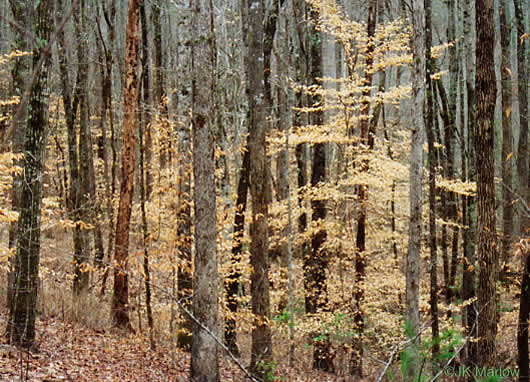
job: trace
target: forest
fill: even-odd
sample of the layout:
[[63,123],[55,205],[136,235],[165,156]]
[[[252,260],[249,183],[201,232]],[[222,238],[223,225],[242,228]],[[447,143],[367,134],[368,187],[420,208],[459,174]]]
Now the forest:
[[530,265],[530,170],[528,110],[529,8],[526,0],[0,0],[0,381],[172,381],[209,382],[234,381],[529,381]]

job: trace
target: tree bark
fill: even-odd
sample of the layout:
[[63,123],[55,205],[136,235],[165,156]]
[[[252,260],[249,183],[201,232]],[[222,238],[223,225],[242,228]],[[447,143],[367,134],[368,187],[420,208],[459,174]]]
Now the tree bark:
[[[529,168],[530,164],[528,142],[529,127],[528,122],[528,65],[527,61],[528,41],[528,36],[525,37],[526,30],[525,11],[524,2],[518,0],[514,0],[515,12],[515,17],[517,29],[517,51],[518,73],[518,84],[519,114],[520,118],[517,168],[519,177],[519,193],[523,200],[530,201],[530,170]],[[520,232],[522,236],[530,236],[530,213],[526,212],[520,207]]]
[[[12,95],[22,98],[26,80],[28,76],[31,60],[28,56],[16,57],[11,73],[12,77]],[[23,153],[24,143],[25,126],[27,122],[27,111],[25,110],[20,114],[20,118],[16,118],[19,105],[13,106],[13,118],[11,124],[11,128],[13,132],[11,151],[15,154]],[[29,21],[28,6],[25,2],[21,2],[17,0],[10,0],[10,6],[15,22],[19,25],[26,25]],[[11,195],[12,210],[18,212],[20,209],[22,185],[23,178],[21,174],[14,174]],[[22,52],[27,51],[28,47],[27,37],[18,28],[14,27],[11,29],[15,39],[13,48]],[[7,306],[10,309],[13,291],[11,287],[14,283],[14,257],[10,257],[10,268],[8,277]],[[9,226],[8,248],[12,249],[16,249],[17,245],[16,241],[18,236],[17,230],[18,226],[18,221],[13,221]],[[19,166],[23,165],[23,160],[17,160],[13,164]]]
[[[192,43],[192,122],[195,224],[195,262],[193,296],[193,311],[196,318],[213,333],[217,333],[218,290],[217,284],[216,217],[215,148],[215,78],[216,54],[212,4],[212,0],[191,0],[192,28],[196,36]],[[210,334],[194,323],[193,327],[191,351],[191,380],[202,382],[220,382],[217,344]]]
[[264,35],[263,26],[264,15],[263,2],[259,0],[249,0],[247,4],[248,32],[247,83],[248,106],[250,111],[249,126],[248,147],[250,154],[250,191],[252,203],[252,221],[250,227],[250,233],[251,241],[250,245],[251,263],[253,270],[251,277],[251,300],[252,312],[255,318],[252,333],[251,364],[251,371],[262,377],[271,371],[272,349],[271,330],[268,321],[270,318],[269,282],[268,233],[267,162],[265,150],[265,133],[264,86],[263,39]]
[[412,91],[412,140],[410,162],[410,189],[409,193],[410,207],[409,240],[406,264],[406,309],[407,335],[412,340],[411,353],[411,364],[406,373],[407,380],[413,380],[418,376],[420,368],[419,351],[419,341],[416,337],[419,333],[420,318],[419,313],[419,290],[421,251],[422,223],[422,187],[423,153],[422,147],[424,139],[424,119],[423,115],[425,68],[425,42],[424,27],[425,17],[423,0],[412,0],[413,46]]
[[136,123],[137,87],[138,41],[139,0],[129,0],[126,42],[126,74],[124,94],[124,117],[122,129],[123,138],[122,151],[120,198],[116,226],[115,250],[114,289],[112,301],[112,319],[115,326],[129,330],[132,329],[128,314],[128,258],[129,230],[134,184],[135,160],[135,150],[136,142],[135,137]]
[[479,316],[478,321],[478,332],[481,336],[478,343],[478,363],[484,367],[494,367],[496,358],[497,309],[496,304],[496,282],[498,259],[496,229],[494,170],[494,116],[496,97],[496,81],[494,67],[494,42],[495,38],[493,0],[476,0],[476,21],[477,38],[476,61],[476,110],[477,120],[475,138],[475,147],[477,159],[477,218],[478,268],[479,272],[478,297]]
[[512,154],[513,156],[513,135],[511,122],[512,84],[510,73],[510,48],[511,24],[507,22],[506,16],[509,11],[507,0],[501,0],[499,3],[499,11],[501,34],[501,45],[502,49],[501,64],[501,84],[502,88],[501,97],[502,131],[502,152],[501,156],[502,166],[502,180],[503,184],[502,188],[503,210],[503,229],[501,259],[501,279],[507,269],[507,265],[510,258],[513,228],[513,207],[512,202],[515,198],[511,191],[513,188],[512,176],[513,166]]
[[39,280],[41,206],[42,196],[42,181],[45,138],[48,122],[47,118],[49,89],[48,84],[48,72],[51,65],[51,47],[48,43],[53,26],[52,16],[54,9],[54,2],[50,0],[41,0],[36,4],[35,18],[32,24],[38,40],[41,44],[33,46],[33,75],[36,79],[30,91],[28,120],[25,132],[23,168],[23,174],[24,180],[21,191],[19,223],[17,233],[17,250],[13,270],[13,293],[10,307],[6,336],[10,344],[32,347],[35,337],[35,322],[37,295]]

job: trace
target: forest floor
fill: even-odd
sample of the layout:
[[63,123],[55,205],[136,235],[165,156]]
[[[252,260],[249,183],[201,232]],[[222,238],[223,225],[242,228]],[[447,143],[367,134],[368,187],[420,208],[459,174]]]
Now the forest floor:
[[[81,324],[63,321],[53,318],[42,319],[37,319],[36,326],[37,335],[36,350],[27,352],[8,345],[4,336],[0,341],[0,381],[12,382],[17,381],[53,382],[58,381],[88,381],[92,382],[115,381],[163,381],[188,382],[189,376],[190,354],[179,350],[171,354],[170,350],[161,346],[154,350],[150,350],[148,338],[134,334],[126,335],[116,330],[107,330],[91,329]],[[321,382],[337,380],[330,376],[313,374],[295,369],[275,370],[279,381],[317,381]],[[243,373],[229,358],[221,357],[221,381],[247,381]],[[0,311],[0,330],[4,330],[6,326],[7,316],[5,311]]]

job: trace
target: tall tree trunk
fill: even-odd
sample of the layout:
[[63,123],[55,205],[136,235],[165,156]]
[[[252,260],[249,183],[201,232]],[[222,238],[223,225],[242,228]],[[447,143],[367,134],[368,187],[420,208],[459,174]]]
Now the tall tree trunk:
[[[359,207],[357,223],[356,248],[355,257],[355,286],[353,296],[355,312],[353,318],[358,336],[355,342],[354,342],[350,374],[358,378],[362,378],[362,363],[363,351],[362,340],[364,328],[364,314],[362,306],[364,302],[364,292],[363,287],[366,274],[366,248],[367,186],[363,184],[358,184],[358,195]],[[370,122],[369,117],[370,103],[368,99],[370,95],[370,88],[372,84],[372,69],[374,57],[373,56],[375,45],[374,41],[375,33],[377,9],[377,0],[371,0],[369,4],[367,26],[367,31],[368,43],[365,55],[366,64],[364,85],[367,90],[363,90],[360,113],[360,138],[361,144],[369,150],[373,149],[375,136],[370,131]],[[360,171],[367,172],[369,164],[365,159],[361,161]]]
[[[16,58],[11,72],[12,78],[12,96],[23,97],[23,91],[26,87],[25,83],[28,76],[29,68],[31,61],[30,57],[26,56]],[[17,110],[19,106],[15,105],[13,108],[13,118],[11,124],[11,128],[13,132],[11,151],[15,154],[23,153],[24,143],[25,126],[27,122],[27,109],[20,113],[20,118],[16,118],[18,115]],[[25,25],[29,22],[28,17],[28,4],[15,0],[10,0],[10,6],[14,20],[19,25]],[[20,207],[21,199],[22,183],[23,179],[22,174],[14,174],[11,195],[12,210],[18,212]],[[13,48],[22,52],[27,51],[28,45],[26,36],[17,28],[13,26],[12,31],[14,38],[14,44]],[[18,226],[18,220],[10,223],[9,228],[8,247],[11,249],[16,249],[17,245],[16,241],[18,236],[17,230]],[[13,274],[14,257],[10,257],[10,268],[8,277],[7,306],[10,309],[13,290],[11,288],[14,283]],[[18,159],[13,165],[22,166],[24,161]]]
[[[214,103],[216,57],[212,2],[211,0],[191,0],[192,16],[192,29],[197,34],[192,44],[192,114],[194,193],[195,225],[195,261],[193,295],[193,310],[195,317],[213,333],[217,333],[218,288],[217,273],[216,231],[216,193],[215,170],[215,118]],[[195,323],[192,336],[191,378],[195,381],[213,382],[220,381],[217,345],[213,337]]]
[[150,242],[148,230],[148,225],[146,213],[147,187],[147,177],[149,165],[146,160],[147,154],[150,150],[150,142],[148,138],[150,135],[150,123],[151,119],[150,108],[150,67],[148,58],[148,42],[147,23],[145,7],[145,1],[140,3],[140,12],[142,43],[142,72],[141,85],[143,100],[141,108],[141,119],[138,124],[139,150],[139,170],[140,180],[139,178],[142,230],[143,246],[144,250],[143,259],[143,266],[145,295],[147,319],[149,328],[149,336],[151,349],[155,349],[153,319],[151,303],[151,291],[149,261],[149,250]]
[[423,0],[412,0],[413,47],[412,90],[413,103],[412,108],[412,140],[410,162],[410,190],[409,194],[410,208],[409,240],[406,264],[406,309],[407,335],[412,340],[410,368],[406,372],[407,380],[414,380],[418,376],[420,368],[419,351],[419,341],[416,337],[419,333],[420,318],[419,313],[419,290],[421,251],[422,223],[422,187],[423,153],[422,149],[424,138],[424,118],[422,113],[424,102],[425,56],[425,40],[424,29],[425,17]]
[[[294,0],[293,13],[297,35],[297,52],[295,60],[295,76],[298,89],[295,89],[295,103],[297,108],[300,109],[307,106],[307,96],[302,88],[307,82],[308,63],[307,44],[307,33],[303,26],[307,25],[307,19],[305,16],[306,3],[302,0]],[[308,183],[307,164],[308,159],[307,150],[307,143],[301,143],[296,145],[295,152],[297,167],[298,202],[301,211],[298,217],[298,229],[301,234],[305,233],[307,226],[307,215],[305,205],[305,197],[303,189]],[[299,127],[308,124],[307,113],[303,113],[296,109],[293,114],[293,125]],[[308,242],[303,239],[300,249],[300,256],[303,260],[308,256],[310,256]]]
[[[30,91],[29,102],[28,120],[25,132],[24,147],[23,172],[24,180],[21,191],[19,223],[17,234],[17,249],[13,271],[13,293],[10,307],[6,336],[10,344],[32,347],[35,336],[35,322],[37,295],[39,280],[41,204],[42,198],[42,182],[45,136],[47,128],[48,100],[49,89],[48,84],[48,73],[51,62],[51,45],[47,44],[33,47],[33,74],[35,81]],[[49,41],[53,25],[52,15],[54,10],[54,2],[50,0],[40,0],[35,6],[35,18],[32,24],[38,41],[43,42]]]
[[494,67],[494,44],[495,38],[493,0],[477,0],[475,4],[476,10],[477,47],[476,52],[476,103],[477,121],[475,137],[475,147],[477,159],[477,230],[479,283],[478,288],[478,306],[479,310],[478,331],[481,336],[478,343],[478,356],[479,364],[486,367],[494,367],[496,356],[497,311],[496,302],[496,284],[498,256],[497,250],[495,200],[494,169],[494,116],[496,96],[496,81]]
[[[313,235],[311,239],[311,252],[303,257],[305,300],[306,314],[316,314],[324,310],[328,310],[327,281],[327,271],[329,256],[322,248],[327,236],[326,228],[320,227]],[[309,13],[308,50],[307,48],[309,68],[306,82],[314,84],[322,77],[322,36],[316,27],[318,20],[318,12],[314,9],[310,9]],[[326,152],[324,143],[317,143],[313,148],[313,156],[311,178],[311,186],[316,187],[325,181],[326,169]],[[329,338],[324,338],[314,344],[313,357],[313,367],[320,370],[333,372],[333,365],[330,350],[331,343]],[[318,225],[323,225],[327,214],[325,201],[317,199],[311,201],[312,213],[312,220]],[[310,118],[311,124],[318,126],[323,125],[323,110],[311,112]],[[309,107],[317,107],[322,101],[322,97],[318,95],[309,96]]]
[[[447,123],[444,122],[444,133],[445,156],[444,177],[450,180],[454,179],[455,153],[456,115],[457,84],[458,66],[456,32],[455,5],[455,0],[451,0],[447,2],[448,12],[448,17],[447,40],[451,44],[448,49],[449,57],[449,87],[447,101]],[[452,254],[450,264],[448,283],[445,285],[447,305],[452,303],[454,284],[455,280],[458,250],[458,228],[452,225],[447,236],[449,240],[449,234],[452,233]],[[443,206],[443,218],[444,222],[451,221],[456,224],[457,216],[457,204],[456,195],[451,192],[442,191],[446,196],[448,204]],[[443,86],[442,80],[437,80],[437,87],[439,92]],[[444,250],[449,247],[448,243],[444,242],[440,244]],[[449,226],[445,223],[442,228],[447,230]],[[447,315],[451,315],[450,309]]]
[[512,202],[515,198],[511,191],[513,188],[512,178],[513,164],[512,158],[513,152],[513,135],[511,122],[512,84],[510,73],[510,54],[511,24],[507,22],[506,16],[509,11],[507,0],[501,0],[499,3],[502,54],[501,59],[501,81],[502,91],[501,96],[502,132],[502,180],[503,184],[502,188],[503,202],[503,228],[501,260],[501,273],[505,272],[510,256],[513,227],[513,207]]
[[[514,0],[515,12],[515,17],[517,29],[517,41],[518,83],[519,115],[520,117],[519,131],[518,156],[517,166],[519,178],[519,193],[524,200],[530,201],[530,183],[529,168],[530,164],[528,142],[529,127],[528,120],[528,64],[527,60],[528,42],[528,31],[525,30],[526,23],[524,2],[520,0]],[[530,236],[530,213],[526,212],[520,207],[520,232],[522,236]]]
[[[163,100],[164,95],[164,74],[162,64],[162,40],[161,17],[161,0],[152,1],[151,14],[151,22],[153,26],[153,77],[154,81],[153,88],[153,105],[158,108],[159,112],[163,118],[166,113],[167,106],[162,106],[166,104]],[[147,188],[146,189],[147,195],[151,194],[153,182],[151,172],[146,173]],[[146,154],[146,161],[151,162],[152,153],[148,152]]]
[[250,191],[252,203],[252,221],[250,227],[251,244],[250,245],[251,263],[253,270],[251,277],[251,299],[252,313],[256,316],[252,332],[251,370],[258,375],[262,376],[271,371],[272,349],[271,330],[267,321],[270,317],[268,240],[267,162],[265,150],[265,132],[264,87],[263,38],[264,34],[263,27],[264,13],[263,2],[259,0],[249,0],[247,4],[248,30],[247,84],[248,106],[250,111],[249,126],[248,147],[250,154]]
[[432,352],[433,374],[438,368],[436,359],[440,350],[438,345],[439,329],[438,306],[438,283],[437,279],[438,267],[436,233],[436,180],[437,152],[434,146],[435,141],[433,124],[434,120],[437,116],[434,112],[434,101],[433,82],[431,78],[433,70],[433,60],[431,55],[432,39],[432,24],[431,19],[432,15],[431,0],[424,0],[425,14],[425,84],[426,104],[425,127],[428,145],[429,201],[429,237],[430,259],[430,298],[431,318]]
[[[473,44],[474,37],[473,28],[474,23],[472,15],[473,2],[464,0],[464,34],[466,98],[467,122],[467,137],[464,135],[462,141],[464,145],[463,173],[466,177],[465,180],[473,182],[476,178],[475,152],[474,139],[476,121],[474,71],[475,66],[473,53],[474,49]],[[476,206],[475,198],[471,196],[465,196],[464,216],[466,228],[463,237],[464,262],[463,267],[463,281],[462,292],[464,300],[469,300],[476,297],[476,272],[475,241],[476,223],[474,217]],[[476,323],[478,307],[476,301],[466,307],[467,332],[471,339],[477,339],[477,327]],[[476,342],[469,340],[466,347],[466,364],[473,367],[477,364]]]
[[[75,224],[72,230],[72,235],[74,250],[74,276],[73,289],[74,293],[78,293],[80,289],[80,280],[81,274],[80,264],[83,257],[83,252],[86,246],[85,242],[86,236],[81,231],[81,226],[77,223],[81,218],[81,196],[79,166],[76,126],[76,117],[79,101],[79,97],[77,93],[73,94],[72,84],[69,77],[67,57],[65,50],[66,49],[64,31],[60,29],[57,36],[59,56],[59,65],[62,83],[62,95],[67,131],[69,170],[69,184],[68,207],[69,217]],[[59,0],[57,3],[59,13],[64,13],[63,1]]]
[[[91,179],[89,165],[93,158],[89,122],[88,87],[88,66],[87,37],[85,34],[84,22],[85,2],[81,0],[78,7],[75,28],[78,68],[77,77],[76,92],[79,102],[79,136],[78,149],[79,162],[78,160],[79,169],[78,173],[79,177],[79,200],[78,208],[79,220],[85,223],[91,222],[90,215],[90,207],[92,194],[90,185]],[[88,266],[91,254],[89,232],[76,220],[75,224],[78,231],[76,238],[80,241],[74,244],[79,250],[74,258],[74,268],[73,291],[76,296],[87,291],[89,280]],[[76,113],[75,108],[72,112]]]
[[[530,184],[529,167],[530,163],[528,151],[528,71],[526,55],[528,48],[528,35],[524,39],[526,25],[524,13],[525,9],[522,1],[518,0],[514,0],[516,25],[517,27],[517,38],[516,42],[517,50],[518,74],[518,89],[519,111],[520,116],[519,125],[519,138],[517,167],[519,178],[519,191],[520,197],[528,203],[530,199]],[[530,294],[530,253],[525,253],[524,271],[521,286],[520,307],[517,342],[518,344],[518,365],[520,372],[520,381],[530,381],[529,363],[528,336],[529,325],[528,325],[530,306],[529,308]],[[530,214],[522,208],[520,208],[520,235],[527,238],[530,234]]]
[[[179,182],[179,202],[177,235],[179,243],[179,252],[177,278],[178,295],[186,307],[190,306],[192,293],[192,253],[191,230],[192,226],[191,215],[191,170],[192,166],[191,149],[190,113],[191,107],[191,60],[190,41],[194,32],[188,12],[181,14],[179,18],[179,34],[177,46],[178,59],[177,57],[179,75],[176,76],[177,80],[176,108],[179,114],[178,135],[177,145],[178,145],[177,163]],[[183,349],[189,349],[191,342],[192,323],[187,316],[180,316],[179,331],[177,345]],[[165,157],[164,161],[171,161],[172,155],[171,144],[165,142],[160,155]],[[172,129],[166,129],[163,134],[169,134],[171,143]]]
[[136,142],[135,137],[136,123],[137,87],[138,41],[139,0],[129,0],[126,42],[126,75],[124,95],[124,117],[122,131],[123,136],[122,153],[120,197],[116,224],[115,253],[114,259],[116,264],[114,271],[114,289],[112,301],[112,319],[115,326],[131,330],[128,312],[128,261],[129,229],[134,183],[135,161],[135,150]]

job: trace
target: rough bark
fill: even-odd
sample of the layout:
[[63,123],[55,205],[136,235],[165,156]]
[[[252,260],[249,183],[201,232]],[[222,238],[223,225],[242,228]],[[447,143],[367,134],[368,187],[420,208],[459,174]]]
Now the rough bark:
[[48,73],[51,62],[51,48],[48,43],[53,26],[52,16],[55,3],[51,0],[41,0],[36,4],[33,28],[41,44],[33,46],[33,75],[36,79],[30,91],[28,118],[25,134],[24,145],[23,172],[24,180],[21,191],[19,223],[17,233],[17,250],[13,270],[13,293],[9,313],[6,336],[10,344],[32,347],[35,337],[35,325],[37,294],[39,281],[40,241],[40,231],[42,188],[43,160],[45,141],[45,135],[48,123],[47,118],[49,89],[48,84]]
[[269,282],[268,233],[267,162],[265,150],[265,120],[264,99],[263,26],[264,15],[263,2],[259,0],[251,0],[247,2],[248,28],[247,87],[248,105],[250,113],[249,126],[248,147],[250,154],[250,191],[252,203],[252,221],[250,227],[250,259],[253,270],[251,277],[251,300],[252,312],[255,316],[254,327],[252,331],[251,370],[258,375],[262,376],[271,371],[272,350],[271,331],[268,321],[270,318]]
[[[31,60],[28,56],[16,57],[11,73],[12,77],[12,95],[22,98],[23,91],[26,87],[25,83],[28,75]],[[11,151],[17,154],[23,152],[24,142],[25,126],[27,122],[27,111],[20,113],[20,117],[16,119],[17,115],[18,104],[13,107],[13,118],[11,122],[11,128],[13,132]],[[19,25],[26,25],[28,21],[28,11],[26,3],[15,0],[10,0],[9,4],[13,15],[14,21]],[[13,211],[19,212],[21,200],[20,199],[23,178],[21,174],[14,174],[11,194],[11,203]],[[26,36],[17,28],[13,26],[12,31],[14,38],[14,44],[13,48],[22,51],[27,51],[28,47]],[[11,250],[17,247],[16,241],[18,234],[17,235],[18,221],[10,223],[9,228],[8,246]],[[9,286],[13,285],[13,275],[14,257],[10,257],[10,269],[8,277],[7,306],[9,309],[11,302],[13,289]],[[23,160],[16,160],[13,165],[22,166]]]
[[116,225],[115,250],[114,288],[112,302],[112,319],[115,326],[126,329],[131,329],[128,313],[128,259],[129,229],[134,183],[135,161],[135,151],[136,141],[135,136],[136,122],[137,88],[138,40],[139,0],[129,0],[126,41],[126,74],[124,94],[124,116],[122,128],[123,139],[122,148],[121,178],[120,195]]
[[494,116],[496,96],[496,81],[494,67],[494,42],[495,38],[493,0],[476,0],[476,23],[477,37],[476,60],[476,117],[475,148],[477,160],[477,249],[479,278],[478,289],[478,306],[479,310],[478,327],[478,332],[481,336],[478,343],[478,356],[479,364],[486,367],[495,367],[496,354],[497,311],[496,306],[496,282],[498,258],[496,228],[494,169]]
[[433,67],[433,60],[431,56],[432,38],[432,9],[430,0],[424,0],[425,14],[425,84],[426,106],[425,125],[428,147],[429,209],[429,238],[430,260],[430,297],[432,341],[433,341],[432,354],[433,367],[435,371],[437,367],[435,360],[440,350],[437,339],[439,335],[438,302],[438,284],[437,277],[438,267],[437,248],[436,225],[436,181],[437,151],[434,146],[435,141],[433,124],[435,116],[434,107],[434,95],[433,82],[431,78]]
[[[195,32],[195,38],[192,43],[192,122],[194,189],[195,231],[195,261],[193,295],[193,311],[196,318],[213,333],[217,332],[218,286],[217,275],[216,228],[216,193],[215,170],[215,104],[214,99],[216,54],[212,2],[208,0],[191,0],[192,28]],[[217,345],[215,341],[205,330],[194,324],[193,329],[191,351],[191,381],[214,382],[220,381]]]
[[413,34],[412,103],[412,138],[410,164],[410,189],[409,193],[410,207],[409,242],[406,263],[406,321],[409,329],[407,335],[414,340],[411,349],[411,365],[406,374],[408,380],[413,380],[418,375],[420,366],[418,347],[419,341],[415,339],[419,331],[419,290],[422,226],[422,181],[423,153],[422,148],[424,137],[424,121],[422,112],[424,100],[425,61],[424,8],[423,0],[413,0],[412,4],[413,10],[412,22],[413,26]]

